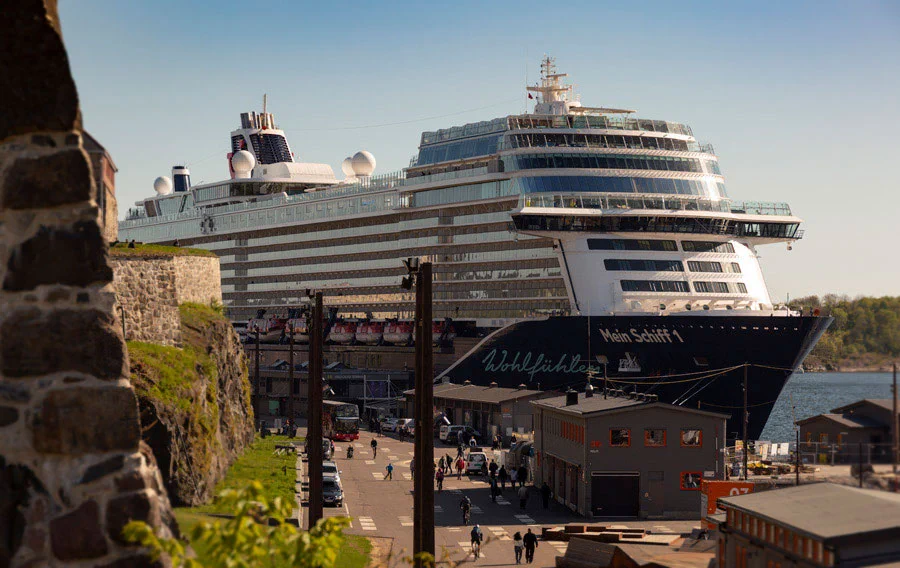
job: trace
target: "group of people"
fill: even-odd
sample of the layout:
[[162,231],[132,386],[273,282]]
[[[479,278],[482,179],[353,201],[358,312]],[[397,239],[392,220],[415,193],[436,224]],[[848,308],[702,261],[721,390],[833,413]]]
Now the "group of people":
[[[524,553],[526,563],[532,563],[534,559],[534,553],[539,544],[537,537],[530,527],[524,536],[518,530],[513,537],[513,544],[516,564],[520,564]],[[484,535],[479,525],[475,524],[470,532],[470,537],[473,553],[476,559],[481,555],[481,546],[484,539]]]

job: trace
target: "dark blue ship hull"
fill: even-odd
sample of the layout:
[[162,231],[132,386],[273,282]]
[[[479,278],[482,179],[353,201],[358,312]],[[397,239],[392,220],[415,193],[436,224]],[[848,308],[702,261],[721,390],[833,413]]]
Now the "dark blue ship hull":
[[566,390],[569,386],[583,391],[589,367],[595,371],[594,388],[602,388],[606,372],[608,387],[657,395],[661,401],[729,413],[728,438],[742,435],[743,381],[746,367],[748,383],[749,437],[757,440],[781,391],[791,375],[801,364],[831,322],[831,318],[807,316],[786,317],[684,315],[680,316],[591,316],[556,317],[513,324],[493,333],[441,375],[453,382],[472,381],[475,385],[497,382],[499,386],[515,387],[521,384],[543,390]]

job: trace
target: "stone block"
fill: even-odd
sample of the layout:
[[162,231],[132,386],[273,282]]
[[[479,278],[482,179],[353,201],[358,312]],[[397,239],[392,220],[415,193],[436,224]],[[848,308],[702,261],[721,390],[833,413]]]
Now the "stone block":
[[57,153],[34,157],[21,157],[14,162],[7,171],[0,195],[0,208],[17,210],[26,209],[38,209],[89,201],[92,194],[92,181],[90,168],[86,154],[81,149],[75,148],[61,151]]
[[134,470],[126,473],[116,479],[115,483],[117,489],[121,492],[138,491],[147,488],[147,484],[142,474],[138,471]]
[[107,261],[108,254],[107,247],[96,222],[78,222],[70,228],[41,227],[37,234],[13,249],[9,257],[6,276],[3,282],[3,290],[19,291],[32,290],[43,284],[47,285],[60,284],[83,287],[96,283],[104,283],[112,280],[114,274]]
[[135,493],[110,500],[107,506],[106,517],[107,534],[114,540],[123,544],[129,544],[122,535],[122,531],[127,524],[133,520],[143,521],[153,527],[160,526],[160,516],[156,502],[145,493]]
[[81,385],[67,389],[51,391],[45,398],[32,422],[33,447],[40,453],[79,455],[89,453],[100,453],[116,451],[137,451],[140,440],[140,429],[136,396],[130,387],[90,388]]
[[78,483],[83,484],[88,483],[106,476],[121,469],[124,465],[125,459],[124,455],[118,455],[91,466],[86,469],[81,479]]
[[108,548],[100,523],[99,507],[95,501],[91,500],[85,502],[72,512],[52,520],[50,524],[51,548],[54,555],[60,560],[69,561],[97,558],[107,554]]
[[7,426],[16,422],[19,416],[19,410],[13,407],[0,406],[0,427]]
[[0,140],[16,135],[39,131],[63,131],[81,128],[77,94],[60,33],[54,26],[56,3],[39,0],[22,0],[13,2],[4,2],[3,17],[0,21],[0,37],[4,37],[3,48],[0,52],[0,67],[5,85],[14,85],[15,88],[0,89],[0,108],[5,109],[0,115]]
[[43,314],[38,308],[23,308],[10,313],[0,328],[0,373],[9,378],[43,375],[56,372],[73,371],[89,374],[101,379],[114,380],[126,375],[124,366],[126,355],[123,342],[115,331],[113,318],[110,314],[97,310],[58,310]]

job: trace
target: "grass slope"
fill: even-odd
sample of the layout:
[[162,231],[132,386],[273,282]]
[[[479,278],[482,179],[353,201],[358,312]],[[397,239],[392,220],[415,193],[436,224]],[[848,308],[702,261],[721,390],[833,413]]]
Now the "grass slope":
[[212,257],[217,256],[212,252],[204,249],[188,248],[149,244],[136,244],[134,248],[128,248],[127,243],[120,243],[110,246],[110,253],[112,257],[137,258],[156,258],[176,256],[189,256]]

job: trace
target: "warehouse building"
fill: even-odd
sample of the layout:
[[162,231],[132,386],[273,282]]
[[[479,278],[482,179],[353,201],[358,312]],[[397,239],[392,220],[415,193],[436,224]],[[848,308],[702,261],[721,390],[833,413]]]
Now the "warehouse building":
[[569,391],[566,395],[532,402],[534,408],[536,464],[535,485],[548,482],[555,500],[588,517],[617,518],[699,518],[701,479],[724,479],[724,456],[718,449],[723,445],[727,415],[658,402],[650,395],[626,395],[622,390],[595,394],[590,388],[584,393]]
[[829,460],[841,463],[855,463],[861,459],[865,462],[889,462],[891,458],[893,432],[892,415],[895,422],[899,416],[893,412],[893,399],[864,399],[844,406],[833,409],[830,413],[821,414],[798,421],[802,446],[800,446],[805,458],[808,454],[817,462]]
[[725,510],[724,521],[719,525],[718,567],[731,566],[744,568],[838,566],[897,566],[900,562],[900,495],[882,491],[862,489],[829,483],[818,483],[759,493],[720,498],[717,503]]
[[[518,388],[501,388],[495,382],[488,386],[473,385],[467,381],[463,384],[442,383],[434,385],[434,407],[437,413],[442,413],[452,424],[470,426],[481,433],[483,443],[489,443],[493,436],[500,434],[507,444],[512,434],[530,436],[534,428],[531,401],[554,395],[551,393],[528,389],[523,385]],[[404,392],[406,399],[407,416],[415,416],[415,390],[408,390]]]

